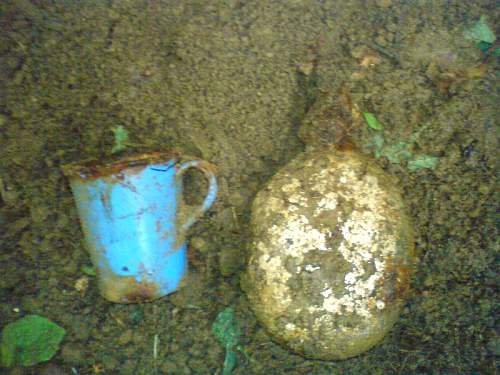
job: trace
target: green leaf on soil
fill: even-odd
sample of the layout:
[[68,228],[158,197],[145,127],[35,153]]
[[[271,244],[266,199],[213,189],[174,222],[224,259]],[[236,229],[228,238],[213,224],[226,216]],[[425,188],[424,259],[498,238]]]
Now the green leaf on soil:
[[81,268],[81,270],[85,275],[94,277],[95,275],[96,277],[97,273],[94,267],[89,265],[83,265]]
[[373,114],[368,112],[363,112],[363,115],[369,127],[375,130],[381,130],[383,129],[383,125],[379,122]]
[[115,153],[124,150],[127,146],[127,144],[129,136],[128,132],[123,126],[119,125],[112,129],[111,129],[114,134],[114,143],[112,148],[111,153]]
[[236,349],[238,349],[241,333],[238,321],[236,319],[232,308],[228,307],[218,314],[212,326],[212,332],[218,340],[226,349],[226,355],[223,368],[223,375],[230,375],[232,372],[236,364]]
[[496,38],[494,33],[488,24],[485,16],[483,15],[471,28],[465,30],[464,34],[465,38],[473,41],[477,43],[482,42],[491,43],[495,42]]
[[395,163],[397,164],[410,159],[413,155],[411,151],[409,151],[410,145],[408,142],[400,142],[384,147],[380,152],[380,156],[386,157],[391,163]]
[[492,43],[484,42],[485,41],[481,41],[477,43],[476,42],[476,47],[484,53],[487,53],[490,48],[492,47]]
[[478,48],[484,55],[488,56],[499,57],[500,55],[500,47],[494,47],[494,45],[495,44],[482,41],[477,43],[476,44],[476,48]]
[[427,155],[417,155],[414,159],[409,161],[407,166],[409,170],[413,172],[418,170],[427,168],[428,169],[434,169],[437,165],[438,161],[438,157],[431,156]]
[[232,372],[236,365],[237,360],[237,356],[235,351],[226,349],[226,353],[224,362],[223,367],[222,375],[231,375]]
[[138,324],[142,321],[144,316],[144,312],[142,306],[139,305],[134,307],[130,314],[130,318],[133,324]]
[[[383,157],[394,164],[398,164],[407,162],[406,167],[412,172],[425,168],[434,169],[438,162],[438,157],[418,154],[415,155],[412,151],[417,133],[416,133],[407,140],[398,142],[390,145],[385,145],[385,140],[383,136],[383,132],[378,133],[374,133],[371,138],[369,145],[374,151],[374,155],[377,159]],[[425,130],[424,126],[420,131]]]
[[11,367],[19,365],[24,366],[32,366],[38,363],[50,360],[55,354],[59,350],[59,346],[66,333],[64,329],[56,324],[45,318],[37,315],[28,315],[5,326],[2,331],[0,346],[0,364],[4,367]]

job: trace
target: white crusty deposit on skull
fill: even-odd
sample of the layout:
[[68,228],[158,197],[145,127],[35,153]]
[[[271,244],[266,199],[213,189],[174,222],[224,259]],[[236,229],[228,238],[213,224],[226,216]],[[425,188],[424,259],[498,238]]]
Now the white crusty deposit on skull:
[[253,238],[247,271],[242,279],[242,286],[258,319],[278,341],[309,357],[329,360],[347,358],[367,350],[381,340],[397,319],[408,283],[404,271],[411,262],[413,251],[413,238],[409,220],[405,212],[400,192],[393,179],[368,159],[356,152],[341,152],[330,150],[299,156],[277,173],[257,196],[253,205],[251,226]]
[[[377,283],[382,279],[386,260],[394,255],[396,250],[396,238],[384,235],[381,225],[385,222],[383,205],[387,204],[387,193],[379,188],[376,177],[367,174],[361,177],[347,166],[341,164],[336,166],[337,174],[336,185],[348,184],[346,189],[332,189],[332,177],[327,170],[321,170],[309,178],[316,183],[310,187],[317,192],[315,199],[307,194],[297,179],[292,178],[281,189],[284,194],[284,200],[272,198],[265,210],[266,215],[271,215],[278,210],[283,214],[280,220],[275,220],[275,224],[268,228],[265,241],[257,241],[257,247],[260,251],[259,268],[267,274],[267,287],[272,289],[275,300],[284,307],[291,303],[290,292],[287,283],[293,272],[298,273],[303,271],[314,272],[320,269],[322,265],[312,264],[305,264],[293,270],[288,270],[283,262],[283,255],[294,257],[300,265],[306,253],[314,250],[339,252],[352,268],[344,276],[344,293],[334,292],[334,287],[326,282],[321,290],[316,291],[323,297],[323,304],[308,307],[309,312],[325,312],[335,314],[354,313],[368,319],[374,309],[382,309],[386,306],[376,292]],[[313,216],[319,216],[322,212],[338,210],[339,201],[349,202],[352,206],[352,210],[347,217],[340,209],[336,212],[338,228],[315,227],[310,221],[307,214],[313,207]],[[335,235],[342,237],[337,248],[331,248],[328,243],[328,239]],[[272,255],[268,250],[269,246],[277,248],[281,256]],[[288,324],[286,328],[293,329],[295,325]]]

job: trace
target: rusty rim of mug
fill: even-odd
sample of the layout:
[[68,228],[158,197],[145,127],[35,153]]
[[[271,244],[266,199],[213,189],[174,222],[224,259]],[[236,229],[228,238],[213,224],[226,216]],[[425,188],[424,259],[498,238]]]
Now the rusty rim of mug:
[[158,151],[138,154],[122,157],[117,160],[111,160],[107,162],[103,162],[97,159],[86,161],[82,163],[72,163],[62,166],[63,173],[70,179],[94,179],[112,175],[120,172],[127,168],[144,166],[155,163],[161,163],[173,160],[177,163],[181,156],[180,152],[175,150],[164,152]]

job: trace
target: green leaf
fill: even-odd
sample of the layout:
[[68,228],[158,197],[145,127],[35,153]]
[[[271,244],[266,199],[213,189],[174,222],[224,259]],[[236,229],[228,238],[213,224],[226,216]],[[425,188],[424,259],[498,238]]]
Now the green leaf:
[[430,169],[434,169],[437,165],[438,161],[438,157],[431,156],[427,155],[417,155],[414,159],[409,161],[407,166],[409,170],[413,172],[418,170],[427,168]]
[[36,315],[29,315],[7,325],[3,329],[0,344],[0,364],[4,367],[12,367],[17,365],[26,366],[32,366],[38,363],[50,360],[59,349],[60,343],[64,337],[66,332],[63,328],[43,317]]
[[226,349],[226,355],[223,368],[223,375],[230,375],[236,364],[236,354],[235,350],[238,346],[241,333],[238,322],[235,317],[233,308],[228,307],[218,314],[212,326],[212,332],[218,340]]
[[226,350],[225,360],[224,361],[222,374],[225,375],[231,375],[231,374],[234,369],[235,368],[237,359],[236,352],[232,350]]
[[130,318],[133,323],[134,324],[138,324],[142,321],[144,316],[144,312],[142,306],[138,305],[132,310],[130,314]]
[[382,134],[383,133],[374,133],[368,145],[374,149],[374,153],[376,158],[378,159],[378,158],[382,157],[382,152],[384,145],[384,138]]
[[381,130],[383,129],[383,125],[379,122],[373,114],[368,112],[363,112],[363,115],[369,127],[375,130]]
[[240,338],[241,333],[238,322],[234,315],[234,310],[229,307],[224,310],[218,314],[212,326],[212,332],[217,338],[221,344],[227,348],[233,349],[238,345]]
[[475,42],[479,42],[494,43],[496,39],[496,37],[494,33],[488,24],[485,16],[483,15],[471,28],[464,31],[465,38],[471,40]]
[[81,271],[88,276],[92,276],[93,277],[97,275],[97,273],[94,267],[89,265],[84,265],[81,267]]
[[476,44],[476,47],[484,53],[487,53],[490,48],[491,48],[492,44],[493,43],[483,42],[485,41],[481,41]]
[[123,126],[119,125],[112,129],[111,129],[114,134],[114,143],[112,148],[111,153],[115,153],[120,151],[126,148],[127,147],[127,143],[129,136],[128,132]]
[[413,155],[409,149],[411,145],[407,142],[399,142],[385,147],[380,151],[380,155],[385,157],[392,163],[400,163],[403,161],[410,159]]

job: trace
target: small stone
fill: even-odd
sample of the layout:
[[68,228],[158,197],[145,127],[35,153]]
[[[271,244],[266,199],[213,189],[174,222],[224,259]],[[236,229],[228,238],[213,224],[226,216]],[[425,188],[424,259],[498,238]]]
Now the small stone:
[[301,63],[299,63],[297,67],[298,71],[303,74],[307,76],[308,76],[312,73],[314,69],[314,65],[313,62],[309,61]]
[[383,46],[385,46],[387,43],[387,41],[384,35],[381,34],[379,35],[375,38],[375,42],[380,45]]
[[218,212],[216,216],[216,220],[220,227],[230,231],[233,230],[237,230],[238,228],[238,224],[237,219],[236,212],[234,207],[227,207]]
[[77,291],[83,296],[85,295],[89,285],[89,279],[87,276],[83,276],[76,280],[76,281],[74,286],[76,291]]
[[166,373],[167,374],[173,374],[178,373],[178,367],[174,360],[172,361],[168,359],[167,359],[162,363],[161,368],[162,372]]
[[77,274],[79,270],[79,263],[78,259],[70,257],[67,262],[63,265],[63,268],[62,268],[66,275],[67,274]]
[[29,295],[27,295],[21,298],[21,309],[27,312],[34,313],[39,313],[41,310],[41,301],[37,298],[33,296]]
[[236,248],[223,248],[219,254],[219,270],[222,275],[226,277],[230,276],[236,272],[243,264],[243,260],[242,255],[240,250]]
[[135,374],[137,371],[138,365],[138,361],[133,359],[127,359],[122,365],[120,369],[120,373],[127,374]]
[[427,276],[424,281],[424,286],[426,287],[430,287],[434,285],[435,283],[433,278],[431,277],[433,276]]
[[387,8],[391,6],[392,4],[392,0],[376,0],[376,5],[379,7],[383,8]]
[[185,287],[180,288],[177,292],[172,294],[170,297],[170,302],[174,304],[176,307],[184,309],[187,308],[200,308],[207,302],[204,298],[205,289],[207,285],[207,280],[205,275],[192,271],[194,272],[188,272],[185,278]]
[[79,319],[74,319],[72,322],[71,326],[75,336],[75,339],[82,342],[86,342],[89,338],[90,334],[88,327],[91,323],[88,318],[84,317],[84,314],[83,314],[79,316]]
[[190,248],[191,246],[192,250],[197,251],[201,253],[205,253],[208,249],[207,243],[203,238],[199,237],[193,237],[190,241]]
[[233,300],[233,299],[237,297],[237,293],[236,289],[233,285],[228,282],[223,281],[220,285],[217,292],[221,304],[226,305],[230,305]]
[[61,351],[61,356],[64,362],[71,365],[79,365],[84,361],[85,355],[84,351],[81,346],[76,344],[69,343],[64,345]]
[[247,200],[247,196],[246,196],[239,191],[235,191],[231,193],[230,192],[228,199],[228,203],[229,201],[231,205],[238,207],[240,207],[246,204]]
[[132,340],[133,336],[133,331],[129,329],[127,330],[121,334],[117,341],[121,345],[125,345],[129,343]]

